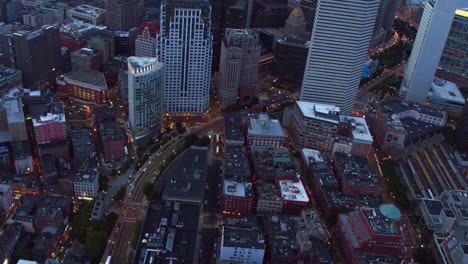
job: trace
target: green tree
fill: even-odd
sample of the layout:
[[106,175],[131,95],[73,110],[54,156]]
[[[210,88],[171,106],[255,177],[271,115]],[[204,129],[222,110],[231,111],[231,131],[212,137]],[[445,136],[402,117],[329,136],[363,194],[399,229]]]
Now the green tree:
[[91,262],[94,263],[99,263],[106,245],[106,235],[104,231],[103,231],[91,230],[93,231],[89,231],[86,237],[85,246],[85,251],[87,255],[91,258]]
[[191,133],[185,137],[184,143],[185,147],[188,147],[196,143],[199,139],[199,138],[195,133]]
[[107,176],[103,175],[102,174],[99,178],[99,191],[107,191],[107,190],[109,186],[109,178]]
[[197,141],[195,145],[200,146],[209,146],[210,142],[211,142],[210,138],[208,136],[204,136],[202,137]]
[[179,121],[179,122],[176,123],[175,127],[178,134],[182,134],[185,133],[186,129],[183,125],[183,123]]
[[113,199],[119,202],[120,202],[124,199],[126,192],[126,186],[122,185],[124,186],[121,186],[117,193],[114,195]]
[[71,228],[72,226],[71,236],[76,239],[77,239],[82,242],[84,241],[91,223],[90,218],[91,212],[93,208],[93,203],[91,202],[82,202],[79,207],[77,211],[73,216],[72,219],[72,223]]
[[145,184],[143,188],[143,194],[148,197],[149,196],[150,196],[153,190],[153,183],[149,182],[145,183]]

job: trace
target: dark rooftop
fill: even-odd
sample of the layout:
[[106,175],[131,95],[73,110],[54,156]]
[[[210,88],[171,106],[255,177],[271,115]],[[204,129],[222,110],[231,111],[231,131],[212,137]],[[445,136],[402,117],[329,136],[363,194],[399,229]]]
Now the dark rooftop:
[[252,149],[253,156],[255,169],[258,175],[285,176],[297,176],[296,168],[292,160],[287,148],[275,148],[264,146],[254,146],[250,149]]
[[355,208],[366,207],[374,208],[378,208],[382,202],[382,198],[378,196],[372,195],[361,195],[357,197],[353,197],[347,196],[333,188],[322,186],[322,191],[324,192],[327,202],[331,208],[338,208],[346,210],[354,210]]
[[264,217],[264,224],[265,232],[268,238],[271,257],[278,256],[282,256],[287,255],[292,256],[301,254],[299,245],[296,239],[296,234],[298,229],[305,226],[300,216],[295,216],[282,214],[280,215],[270,215]]
[[247,227],[240,227],[222,226],[222,246],[229,247],[243,248],[247,248],[264,249],[265,247],[265,242],[263,236],[263,234],[257,226]]
[[256,185],[257,197],[259,199],[275,201],[280,201],[281,199],[281,191],[274,184],[266,182],[262,182],[258,181]]
[[251,173],[244,147],[231,147],[226,150],[223,169],[224,177],[229,180],[240,181],[246,180],[250,180]]
[[367,158],[355,156],[350,156],[346,154],[336,152],[334,156],[334,164],[341,174],[346,180],[350,185],[355,186],[370,187],[383,188],[383,182],[382,178],[371,169],[368,162]]
[[13,157],[18,160],[20,159],[24,159],[30,157],[31,157],[31,149],[29,141],[25,140],[24,141],[20,141],[12,142]]
[[101,137],[101,141],[104,143],[110,141],[119,141],[124,139],[124,137],[122,131],[120,127],[117,123],[116,121],[103,121],[99,126],[99,132]]
[[86,129],[79,130],[74,130],[70,132],[70,137],[72,141],[73,151],[75,162],[75,168],[78,170],[86,170],[89,168],[93,168],[97,165],[97,160],[94,151],[94,145],[91,139],[91,134],[90,130]]
[[108,88],[107,89],[107,84],[103,73],[99,71],[89,70],[90,69],[85,69],[83,70],[70,72],[66,77],[69,81],[74,81],[86,84],[93,86],[96,90],[102,91],[106,91]]
[[431,215],[440,215],[440,214],[444,208],[442,202],[439,200],[431,200],[425,199],[423,200],[428,210]]
[[149,205],[136,253],[136,259],[135,263],[144,264],[149,263],[168,263],[166,258],[173,258],[177,259],[177,263],[193,263],[194,261],[196,235],[197,233],[200,207],[196,205],[192,205],[176,202],[162,202],[153,203]]
[[208,149],[205,147],[198,147],[192,146],[177,157],[166,169],[161,176],[165,183],[163,194],[163,199],[168,200],[185,201],[201,203],[203,198],[207,169],[207,159]]
[[242,129],[242,118],[240,115],[230,114],[226,114],[224,117],[225,122],[224,123],[224,132],[226,143],[227,144],[229,145],[233,140],[234,142],[232,143],[244,142],[244,137]]

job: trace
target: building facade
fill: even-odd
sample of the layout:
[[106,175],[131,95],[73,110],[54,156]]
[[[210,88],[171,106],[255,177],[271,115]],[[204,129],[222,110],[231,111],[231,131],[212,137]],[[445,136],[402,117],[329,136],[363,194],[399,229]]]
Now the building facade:
[[25,86],[30,86],[47,81],[52,82],[57,77],[61,70],[62,64],[62,58],[61,54],[59,28],[56,26],[45,26],[34,31],[20,31],[13,34],[6,34],[0,35],[0,44],[4,52],[1,57],[2,63],[6,66],[21,70],[23,75],[23,82]]
[[79,199],[90,200],[97,196],[99,188],[99,173],[97,169],[89,169],[86,171],[81,171],[76,173],[73,184],[74,186],[75,197]]
[[[362,66],[365,62],[380,2],[379,0],[360,0],[344,2],[340,0],[320,0],[316,14],[305,72],[299,100],[327,104],[336,104],[341,110],[343,114],[350,115],[352,111],[357,93],[362,71]],[[343,10],[350,12],[345,19],[339,15]]]
[[254,145],[257,146],[265,146],[280,147],[285,146],[286,136],[278,119],[270,119],[268,114],[264,113],[257,116],[259,117],[251,117],[249,127],[247,131],[247,144],[250,146]]
[[463,0],[450,1],[428,0],[424,8],[424,12],[418,30],[412,51],[406,68],[404,77],[400,91],[400,96],[404,96],[408,100],[420,104],[424,104],[437,68],[454,18],[455,10],[462,5]]
[[138,15],[137,8],[138,0],[105,0],[105,19],[106,25],[110,30],[117,31],[126,31],[138,25]]
[[252,0],[251,23],[251,27],[256,28],[279,28],[283,27],[288,14],[288,0]]
[[145,27],[142,32],[138,35],[136,40],[135,41],[135,56],[140,57],[156,57],[156,39],[157,39],[156,35],[152,36],[148,27]]
[[11,186],[6,184],[0,184],[0,208],[4,213],[8,214],[10,208],[13,203],[13,194]]
[[67,132],[65,116],[62,109],[62,113],[53,113],[49,112],[36,118],[33,118],[33,123],[35,138],[37,144],[43,144],[50,143],[56,141],[62,141],[67,139]]
[[[224,40],[222,43],[218,79],[216,84],[220,103],[223,108],[236,103],[239,99],[240,102],[246,102],[251,100],[255,94],[258,78],[258,72],[261,48],[261,45],[258,34],[253,30],[249,29],[230,29],[226,29]],[[249,90],[243,93],[243,98],[241,98],[241,90]]]
[[164,112],[179,115],[201,114],[208,108],[209,100],[211,70],[212,50],[211,15],[211,5],[206,1],[193,1],[167,0],[161,6],[161,11],[160,20],[161,30],[158,43],[158,55],[160,59],[165,65],[165,78],[163,108]]
[[220,257],[221,262],[228,262],[258,264],[262,264],[265,252],[265,243],[262,232],[257,228],[253,227],[247,228],[226,226],[222,226],[222,231]]
[[103,56],[102,52],[98,51],[88,48],[81,48],[71,53],[71,67],[72,71],[78,71],[88,69],[86,70],[91,70],[98,71],[102,69],[103,61]]
[[144,136],[158,132],[162,124],[162,104],[164,85],[164,64],[155,58],[143,57],[130,57],[128,60],[128,86],[129,118],[130,126],[136,139],[140,138]]
[[57,79],[58,92],[66,94],[71,97],[80,100],[100,105],[107,104],[108,102],[107,92],[108,92],[107,84],[103,73],[98,71],[90,70],[83,70],[79,71],[72,71],[69,75],[62,76]]
[[461,114],[454,133],[455,137],[456,144],[458,149],[466,153],[468,153],[468,136],[467,138],[468,132],[468,103],[466,102],[465,101],[465,105]]

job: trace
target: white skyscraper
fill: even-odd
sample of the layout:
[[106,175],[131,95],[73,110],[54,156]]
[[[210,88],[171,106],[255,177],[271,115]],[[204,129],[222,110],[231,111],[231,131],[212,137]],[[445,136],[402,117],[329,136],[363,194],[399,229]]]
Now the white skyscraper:
[[374,27],[376,17],[381,0],[319,0],[307,61],[300,97],[301,101],[312,102],[337,105],[341,110],[342,114],[347,115],[351,114],[355,100],[366,56]]
[[156,36],[152,36],[148,27],[145,27],[142,32],[138,35],[135,41],[135,56],[140,57],[156,57]]
[[191,114],[201,114],[208,108],[209,100],[212,53],[211,12],[211,7],[207,0],[168,0],[161,3],[160,28],[161,26],[157,52],[162,62],[165,63],[165,84],[163,106],[164,112],[178,115]]
[[162,104],[164,84],[164,64],[158,61],[157,58],[143,57],[128,57],[128,89],[129,117],[130,125],[134,137],[138,139],[156,132],[160,129],[162,121]]
[[462,6],[462,2],[467,0],[428,0],[425,6],[424,10],[408,64],[405,70],[405,74],[400,92],[400,96],[405,96],[407,100],[422,104],[426,102],[426,99],[442,54],[452,23],[456,9]]

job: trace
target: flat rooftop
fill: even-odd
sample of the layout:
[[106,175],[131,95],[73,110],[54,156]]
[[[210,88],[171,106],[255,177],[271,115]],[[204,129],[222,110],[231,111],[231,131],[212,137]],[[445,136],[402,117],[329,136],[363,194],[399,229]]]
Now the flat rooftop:
[[274,201],[281,201],[281,192],[278,187],[271,183],[265,182],[260,182],[260,181],[256,183],[257,197],[257,199],[267,200]]
[[101,72],[88,69],[84,69],[84,70],[70,72],[69,74],[65,76],[65,80],[68,82],[75,84],[80,85],[91,88],[92,89],[100,91],[107,91],[108,87],[103,73]]
[[265,249],[265,243],[264,239],[263,234],[258,227],[244,228],[240,227],[222,226],[222,247],[241,248],[251,248],[263,250]]
[[435,78],[431,85],[429,96],[438,100],[453,103],[464,105],[466,100],[465,98],[456,84],[452,82],[438,78]]
[[285,135],[279,120],[275,119],[271,119],[267,114],[263,113],[255,117],[250,118],[250,125],[248,131],[248,136],[260,136],[281,137],[285,138]]
[[[401,235],[399,225],[398,223],[399,219],[393,219],[383,213],[382,208],[376,209],[362,208],[361,211],[362,214],[366,219],[375,234],[386,235],[397,236]],[[399,212],[397,213],[401,216]],[[392,206],[395,208],[397,207]]]
[[76,173],[74,178],[74,182],[85,182],[92,183],[96,180],[95,179],[99,177],[99,173],[96,167],[93,169],[89,169],[86,171],[81,171]]
[[138,57],[132,56],[128,58],[128,64],[135,69],[141,68],[148,67],[152,65],[156,65],[158,63],[158,59],[157,58],[147,57]]
[[224,180],[223,187],[223,194],[226,196],[247,197],[251,197],[253,196],[252,183],[247,181],[243,182],[238,182],[230,180]]
[[88,5],[80,5],[73,8],[68,9],[68,11],[72,11],[77,13],[81,13],[97,17],[104,14],[105,12],[105,10],[103,9]]
[[76,57],[88,58],[93,57],[97,55],[97,51],[96,53],[95,50],[94,50],[90,48],[83,48],[76,50],[72,52],[71,51],[71,56]]
[[340,108],[334,105],[322,104],[300,101],[295,102],[301,111],[303,116],[305,117],[338,124],[339,118]]
[[303,157],[309,166],[310,164],[323,163],[324,161],[324,160],[320,152],[320,151],[317,150],[304,148],[303,150],[302,148],[302,153]]
[[263,219],[265,232],[268,238],[270,251],[271,256],[280,256],[288,255],[293,256],[301,254],[299,245],[296,238],[297,230],[306,226],[304,224],[302,221],[302,217],[283,214],[278,215],[266,215]]
[[178,263],[193,263],[195,254],[196,239],[194,239],[198,231],[198,223],[200,211],[200,207],[197,205],[174,202],[167,202],[162,201],[155,203],[151,203],[148,208],[142,230],[140,235],[136,252],[136,263],[142,264],[157,263],[166,263],[168,257],[177,259]]
[[327,202],[331,208],[337,208],[345,210],[353,210],[357,208],[364,207],[377,208],[382,202],[382,198],[378,196],[374,195],[361,195],[357,197],[351,197],[346,195],[339,191],[334,188],[322,185],[322,190],[325,196]]
[[300,202],[308,203],[309,202],[309,198],[303,184],[301,180],[297,179],[299,180],[281,180],[279,181],[279,185],[281,192],[281,193],[283,200],[287,201]]
[[240,115],[232,114],[226,114],[224,117],[225,122],[224,123],[224,133],[226,141],[226,143],[229,143],[229,141],[233,141],[244,142],[244,136],[242,132],[242,118]]
[[237,146],[233,146],[226,149],[224,161],[223,166],[223,174],[226,179],[230,180],[239,181],[246,180],[246,179],[250,180],[251,174],[250,168],[245,151],[244,147]]
[[366,253],[356,252],[354,253],[357,259],[359,264],[378,263],[395,264],[399,264],[403,263],[403,259],[400,257],[385,255],[370,254]]
[[366,187],[370,187],[383,188],[383,181],[382,177],[373,171],[370,166],[367,158],[355,156],[350,156],[346,154],[336,152],[334,155],[334,163],[335,167],[339,170],[341,175],[346,178],[346,180],[349,184],[353,186]]
[[260,175],[283,176],[297,176],[296,166],[291,158],[288,148],[274,148],[266,146],[253,146],[251,149],[253,154],[254,164],[256,172]]
[[198,147],[192,146],[177,157],[166,169],[161,176],[165,183],[163,193],[163,199],[168,200],[201,203],[205,189],[205,183],[207,175],[207,171],[208,167],[207,162],[208,149],[205,147]]
[[350,124],[352,129],[352,134],[353,138],[358,140],[365,141],[372,143],[373,139],[368,127],[366,120],[364,118],[347,116],[340,116],[340,121],[342,122],[346,122]]

